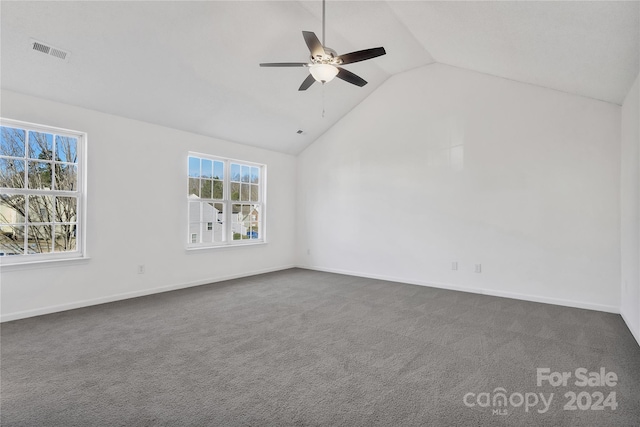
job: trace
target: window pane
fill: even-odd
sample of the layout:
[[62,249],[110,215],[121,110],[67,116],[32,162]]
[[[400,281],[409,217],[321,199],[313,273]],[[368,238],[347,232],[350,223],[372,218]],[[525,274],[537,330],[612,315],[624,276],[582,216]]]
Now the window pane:
[[259,201],[259,186],[257,185],[251,185],[250,192],[251,190],[251,195],[250,200],[253,201]]
[[202,218],[202,242],[208,243],[213,242],[223,242],[223,230],[224,218],[223,203],[202,203],[202,209],[203,213]]
[[249,218],[251,222],[257,225],[260,221],[260,209],[259,205],[252,205],[251,207],[250,218]]
[[218,217],[218,212],[213,203],[202,203],[202,215],[201,222],[206,222],[204,223],[212,222],[216,221]]
[[189,157],[188,161],[189,175],[191,177],[200,177],[200,158],[194,157]]
[[206,159],[202,159],[201,162],[202,166],[201,177],[206,178],[212,178],[213,174],[213,165],[211,160]]
[[214,165],[213,177],[217,179],[222,180],[224,179],[224,163],[222,162],[216,161],[215,160]]
[[249,184],[243,184],[245,183],[241,184],[241,189],[240,200],[243,201],[250,201],[250,196],[251,192],[250,189],[251,185]]
[[52,172],[51,163],[30,161],[28,163],[28,185],[30,189],[51,189],[51,184]]
[[232,207],[232,222],[233,240],[253,239],[257,239],[259,235],[258,232],[258,224],[260,223],[258,205],[240,204],[234,204]]
[[24,254],[24,226],[0,226],[0,255],[19,255]]
[[29,138],[28,145],[29,157],[33,159],[48,160],[52,160],[53,142],[53,135],[50,134],[32,131],[29,131]]
[[25,157],[25,131],[21,129],[18,129],[2,126],[0,132],[0,155],[18,157]]
[[230,184],[231,192],[231,200],[236,201],[240,200],[240,184],[238,183],[232,183]]
[[192,243],[199,243],[200,241],[200,223],[190,223],[189,226],[189,242]]
[[252,167],[251,170],[251,182],[255,184],[258,184],[259,182],[259,168],[255,167]]
[[211,199],[212,197],[212,181],[208,179],[201,179],[201,190],[200,197],[204,199]]
[[69,222],[73,223],[77,222],[78,198],[74,197],[56,197],[56,201],[55,222]]
[[188,192],[189,190],[189,196],[195,196],[199,197],[200,193],[200,180],[196,178],[189,178],[189,187]]
[[201,243],[211,243],[213,240],[213,230],[208,228],[209,223],[202,223],[201,226],[202,233],[201,234]]
[[232,204],[232,226],[233,240],[241,240],[246,233],[246,229],[242,223],[243,214],[242,213],[242,205],[236,204]]
[[0,196],[0,224],[16,224],[25,222],[25,202],[24,195],[14,195],[4,194]]
[[77,191],[77,166],[68,164],[63,164],[55,163],[55,187],[57,190],[70,191]]
[[215,219],[215,222],[222,223],[225,221],[224,210],[224,206],[226,206],[222,203],[214,203],[214,207],[216,211],[217,215]]
[[220,203],[215,203],[214,206],[217,214],[216,219],[213,224],[213,242],[224,242],[224,234],[223,230],[225,218],[224,217],[224,204]]
[[0,159],[0,187],[11,188],[24,188],[24,174],[25,162],[21,160],[5,159]]
[[231,163],[231,181],[234,181],[239,182],[240,180],[241,171],[240,169],[240,165]]
[[250,176],[251,174],[250,169],[252,169],[248,166],[244,166],[244,164],[241,168],[242,180],[242,182],[250,182]]
[[223,181],[213,181],[213,198],[216,199],[222,199],[223,197]]
[[56,144],[56,158],[55,160],[64,162],[73,163],[77,163],[77,139],[75,138],[61,136],[57,135],[55,139]]
[[76,224],[66,224],[64,225],[56,225],[54,229],[55,231],[54,251],[57,252],[76,251]]
[[28,217],[27,219],[29,223],[43,222],[54,222],[53,197],[50,196],[33,195],[29,197]]
[[195,202],[191,201],[193,202],[189,202],[189,222],[192,223],[199,223],[200,221],[200,204],[199,202]]
[[44,253],[50,253],[52,250],[52,229],[51,225],[45,225],[41,226],[28,226],[28,248],[27,250],[29,254]]
[[252,222],[251,221],[249,230],[248,235],[250,239],[258,239],[259,237],[258,223],[256,222]]

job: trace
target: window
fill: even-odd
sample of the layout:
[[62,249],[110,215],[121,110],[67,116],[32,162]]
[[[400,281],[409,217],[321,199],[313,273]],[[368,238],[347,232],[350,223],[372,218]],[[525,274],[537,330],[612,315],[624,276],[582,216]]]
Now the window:
[[188,202],[188,247],[194,248],[265,242],[265,184],[266,166],[252,163],[221,158],[199,154],[190,153],[188,157],[188,183],[187,188]]
[[84,223],[84,157],[86,134],[0,118],[0,258],[4,264],[53,259],[82,257],[84,253],[83,241]]

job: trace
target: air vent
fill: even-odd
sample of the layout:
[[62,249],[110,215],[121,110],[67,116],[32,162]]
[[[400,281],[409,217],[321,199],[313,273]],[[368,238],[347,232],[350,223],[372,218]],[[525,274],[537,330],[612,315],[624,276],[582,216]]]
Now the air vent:
[[52,48],[50,54],[51,55],[61,59],[66,59],[67,53],[67,52],[58,49]]
[[43,44],[37,42],[33,42],[33,49],[46,54],[50,54],[49,53],[51,49],[50,47]]
[[31,39],[30,42],[31,49],[54,57],[68,62],[70,56],[70,52],[52,46],[43,42],[35,40],[36,39]]

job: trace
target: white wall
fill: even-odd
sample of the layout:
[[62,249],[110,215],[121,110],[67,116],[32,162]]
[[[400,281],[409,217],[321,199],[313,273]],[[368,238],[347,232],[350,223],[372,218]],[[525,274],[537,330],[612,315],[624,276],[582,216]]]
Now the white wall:
[[639,76],[628,94],[622,107],[621,132],[621,275],[622,290],[621,295],[621,313],[629,328],[640,344],[640,105],[640,97]]
[[[2,269],[2,321],[291,266],[296,263],[307,267],[611,311],[622,308],[631,329],[640,330],[638,272],[637,240],[626,239],[628,229],[638,237],[638,155],[625,155],[638,149],[638,81],[622,108],[613,105],[438,64],[394,76],[297,158],[297,187],[294,157],[5,91],[1,92],[3,117],[79,130],[89,133],[88,261]],[[184,250],[186,222],[184,170],[187,150],[265,163],[269,170],[268,245],[189,252]],[[136,265],[146,264],[146,275],[137,275]],[[473,264],[482,263],[482,273],[473,273]],[[451,272],[451,261],[458,261],[459,271]],[[629,284],[621,296],[620,285],[626,279]],[[620,152],[621,119],[623,148]]]
[[[298,263],[311,268],[432,285],[617,312],[620,299],[620,107],[614,105],[439,64],[433,64],[392,77],[298,157]],[[482,273],[473,273],[475,263],[482,263]],[[451,271],[451,261],[458,261],[459,271]]]
[[[1,117],[88,132],[88,253],[91,259],[87,261],[14,267],[3,266],[0,276],[2,321],[160,291],[176,287],[207,283],[226,278],[291,267],[294,263],[295,183],[295,157],[223,141],[10,92],[2,91]],[[268,199],[267,214],[269,241],[266,245],[195,251],[185,251],[187,217],[186,196],[186,159],[188,150],[266,164],[268,171]],[[146,274],[137,274],[137,264],[146,265]]]

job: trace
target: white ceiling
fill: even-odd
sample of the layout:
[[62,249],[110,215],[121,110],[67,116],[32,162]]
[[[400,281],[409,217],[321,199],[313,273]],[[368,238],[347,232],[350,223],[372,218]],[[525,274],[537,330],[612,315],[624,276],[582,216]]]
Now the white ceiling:
[[[259,68],[259,62],[305,62],[309,55],[300,31],[314,31],[321,38],[321,1],[210,1],[18,2],[0,1],[1,25],[1,88],[223,139],[293,154],[300,152],[392,75],[435,62],[443,63],[614,103],[621,104],[639,71],[640,31],[640,2],[580,1],[491,2],[379,1],[327,1],[326,44],[341,53],[384,45],[388,55],[344,67],[370,82],[362,89],[337,79],[323,86],[315,84],[304,93],[297,90],[309,71],[305,68]],[[68,63],[30,49],[32,38],[72,52]]]

